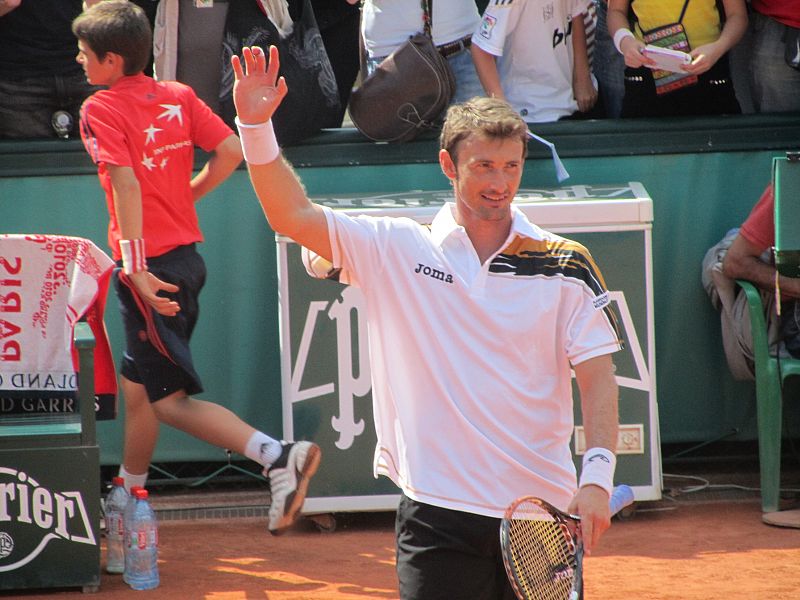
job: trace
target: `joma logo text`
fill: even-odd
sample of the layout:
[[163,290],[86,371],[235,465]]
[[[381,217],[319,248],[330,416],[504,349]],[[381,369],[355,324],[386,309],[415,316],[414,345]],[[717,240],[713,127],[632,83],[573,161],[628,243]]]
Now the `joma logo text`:
[[418,265],[414,272],[419,273],[444,282],[452,284],[453,282],[453,277],[451,274],[447,274],[442,271],[420,263]]

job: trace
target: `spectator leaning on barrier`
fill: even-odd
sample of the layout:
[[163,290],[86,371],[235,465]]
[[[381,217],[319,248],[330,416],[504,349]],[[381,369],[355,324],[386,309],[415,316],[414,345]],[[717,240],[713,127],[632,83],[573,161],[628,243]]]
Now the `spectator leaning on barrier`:
[[[89,84],[75,61],[75,39],[70,29],[72,21],[82,10],[82,0],[0,0],[0,138],[49,138],[76,135],[80,107],[83,100],[99,88]],[[86,5],[92,5],[99,0],[87,0]]]
[[514,2],[492,0],[486,8],[480,25],[473,36],[472,56],[486,95],[506,99],[527,122],[549,122],[589,113],[598,100],[597,83],[591,72],[587,50],[584,15],[589,9],[590,0],[559,0],[546,4],[538,0],[518,0]]
[[[638,117],[737,114],[741,112],[731,77],[727,53],[741,38],[747,27],[745,0],[609,0],[608,27],[618,51],[625,57],[625,93],[621,117]],[[646,43],[687,52],[691,57],[691,63],[683,67],[684,73],[674,73],[648,68],[655,63],[643,54]]]

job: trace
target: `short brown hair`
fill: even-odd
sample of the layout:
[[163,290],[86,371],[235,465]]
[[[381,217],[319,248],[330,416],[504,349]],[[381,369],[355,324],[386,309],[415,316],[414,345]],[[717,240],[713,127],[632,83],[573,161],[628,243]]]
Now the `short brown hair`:
[[496,139],[519,139],[523,146],[523,159],[527,156],[528,140],[528,125],[518,113],[504,100],[488,97],[475,97],[463,103],[451,105],[446,113],[446,117],[440,136],[440,149],[447,150],[453,161],[457,163],[456,149],[459,142],[474,134]]
[[143,71],[150,59],[152,46],[152,32],[147,17],[141,8],[129,0],[104,0],[87,9],[72,22],[72,31],[76,37],[87,44],[101,61],[109,51],[124,58],[124,75],[134,75]]

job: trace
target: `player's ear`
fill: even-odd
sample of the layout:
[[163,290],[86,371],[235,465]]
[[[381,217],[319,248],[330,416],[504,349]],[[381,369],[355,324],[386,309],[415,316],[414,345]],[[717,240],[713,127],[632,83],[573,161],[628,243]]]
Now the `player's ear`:
[[453,159],[449,152],[445,149],[441,149],[439,153],[439,160],[442,171],[448,179],[453,180],[456,178],[456,167]]

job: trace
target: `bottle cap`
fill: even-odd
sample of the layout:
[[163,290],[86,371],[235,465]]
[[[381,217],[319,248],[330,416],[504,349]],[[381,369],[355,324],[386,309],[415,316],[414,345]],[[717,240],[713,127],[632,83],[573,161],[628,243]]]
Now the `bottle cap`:
[[112,478],[112,485],[117,486],[124,486],[124,478],[119,476],[116,476]]
[[147,499],[148,497],[148,492],[145,488],[139,487],[137,487],[134,492],[135,497],[138,499]]

